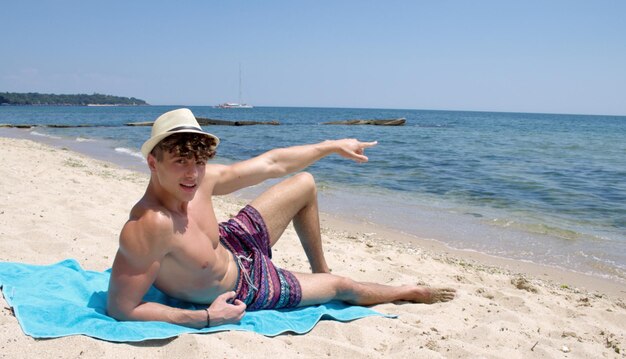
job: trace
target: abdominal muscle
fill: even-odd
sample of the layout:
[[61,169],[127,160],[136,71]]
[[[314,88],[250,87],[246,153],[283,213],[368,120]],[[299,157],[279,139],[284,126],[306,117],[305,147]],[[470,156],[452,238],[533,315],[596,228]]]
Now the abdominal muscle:
[[234,290],[238,279],[238,268],[231,252],[220,243],[215,249],[211,248],[203,253],[182,250],[169,254],[162,260],[155,284],[158,289],[175,298],[199,304],[209,304],[214,301],[217,296],[228,291]]

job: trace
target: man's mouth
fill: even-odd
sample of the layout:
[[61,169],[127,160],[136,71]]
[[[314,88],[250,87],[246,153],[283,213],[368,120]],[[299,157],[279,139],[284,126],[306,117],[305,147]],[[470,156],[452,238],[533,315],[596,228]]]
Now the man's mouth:
[[184,188],[182,189],[188,190],[192,190],[196,188],[196,184],[185,184],[181,183],[180,186]]

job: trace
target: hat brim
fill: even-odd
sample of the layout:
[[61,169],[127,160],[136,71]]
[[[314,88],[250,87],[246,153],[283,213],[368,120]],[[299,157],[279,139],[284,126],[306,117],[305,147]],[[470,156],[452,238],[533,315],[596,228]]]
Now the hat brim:
[[194,133],[206,136],[215,140],[215,145],[213,148],[214,150],[220,142],[219,138],[212,134],[200,130],[186,129],[175,131],[162,133],[156,136],[152,137],[145,142],[144,143],[141,148],[141,152],[146,159],[154,147],[161,141],[167,137],[179,133]]

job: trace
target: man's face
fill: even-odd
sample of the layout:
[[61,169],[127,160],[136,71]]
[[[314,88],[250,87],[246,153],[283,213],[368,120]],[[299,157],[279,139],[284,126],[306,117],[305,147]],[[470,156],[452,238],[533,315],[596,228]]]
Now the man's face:
[[185,157],[176,156],[171,153],[164,152],[162,161],[158,161],[154,156],[150,155],[149,165],[152,171],[156,175],[161,187],[177,199],[187,202],[192,200],[205,175],[206,163],[205,161],[198,160],[193,157],[189,158]]

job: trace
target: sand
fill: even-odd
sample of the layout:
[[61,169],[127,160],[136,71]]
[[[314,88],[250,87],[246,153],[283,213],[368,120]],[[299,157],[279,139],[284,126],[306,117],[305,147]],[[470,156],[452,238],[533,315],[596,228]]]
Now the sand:
[[[540,358],[623,358],[626,350],[626,288],[622,284],[530,264],[493,258],[470,252],[453,251],[436,242],[418,239],[373,224],[344,222],[333,216],[323,216],[322,227],[324,245],[331,271],[357,279],[392,284],[420,282],[435,286],[450,286],[458,289],[458,296],[453,302],[430,305],[404,303],[377,305],[374,310],[399,315],[397,319],[373,317],[346,323],[322,321],[309,333],[302,335],[282,335],[272,338],[245,332],[225,332],[202,335],[182,335],[176,338],[131,344],[111,343],[83,336],[38,340],[24,335],[4,298],[0,299],[0,357],[83,358],[181,357],[190,358],[302,357],[373,358],[458,358],[462,357],[505,358],[535,357]],[[110,267],[117,248],[118,233],[131,207],[143,194],[148,178],[146,174],[134,172],[69,151],[26,140],[0,138],[0,260],[39,264],[51,264],[67,258],[75,258],[87,270],[103,270]],[[293,229],[289,228],[274,249],[275,262],[283,268],[305,271],[309,266]],[[215,200],[219,219],[226,219],[246,203],[236,197],[219,197]]]

